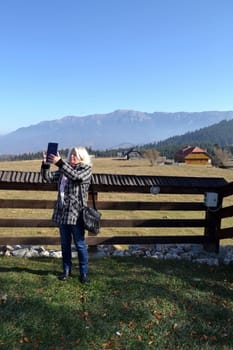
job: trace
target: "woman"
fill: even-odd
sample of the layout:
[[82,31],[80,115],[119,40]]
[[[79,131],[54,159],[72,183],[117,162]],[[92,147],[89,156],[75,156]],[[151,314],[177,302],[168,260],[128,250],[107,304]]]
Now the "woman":
[[[83,147],[74,147],[70,149],[66,162],[62,159],[59,154],[52,154],[48,155],[48,163],[46,163],[46,155],[45,153],[41,168],[41,171],[43,178],[50,182],[58,182],[58,195],[57,200],[52,218],[58,225],[60,233],[63,265],[63,272],[59,277],[60,280],[65,281],[71,276],[72,262],[71,245],[72,241],[72,237],[78,253],[80,277],[81,284],[88,282],[88,257],[87,248],[84,235],[85,233],[81,215],[80,215],[82,207],[81,190],[84,203],[85,206],[86,202],[86,196],[89,186],[91,178],[91,160],[87,150]],[[58,167],[58,171],[50,172],[50,163],[54,164]]]

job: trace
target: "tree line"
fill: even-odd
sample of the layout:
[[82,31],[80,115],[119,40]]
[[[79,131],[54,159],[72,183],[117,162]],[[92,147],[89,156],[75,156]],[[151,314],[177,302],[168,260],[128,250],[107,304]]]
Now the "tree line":
[[[148,159],[151,165],[157,164],[159,160],[163,157],[167,159],[173,160],[176,152],[187,144],[169,145],[162,145],[162,147],[160,143],[151,143],[141,146],[136,146],[134,149],[141,153],[144,158]],[[229,160],[233,159],[233,146],[222,147],[217,144],[195,143],[195,145],[207,151],[207,153],[211,156],[212,160],[212,164],[219,167],[224,167]],[[35,160],[43,158],[43,152],[31,152],[15,155],[4,155],[0,156],[0,161],[16,161]],[[117,157],[119,153],[123,154],[130,150],[121,148],[101,150],[94,150],[91,148],[87,148],[88,152],[95,157]],[[64,158],[66,158],[68,154],[69,148],[59,150],[60,155]]]

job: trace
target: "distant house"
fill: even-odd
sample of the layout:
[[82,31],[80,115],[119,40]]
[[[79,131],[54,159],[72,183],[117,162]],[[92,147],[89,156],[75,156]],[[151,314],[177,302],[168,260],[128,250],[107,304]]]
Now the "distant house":
[[206,165],[211,164],[211,157],[206,150],[201,149],[200,147],[194,146],[186,146],[179,150],[178,150],[174,157],[174,158],[176,162],[188,164],[193,165]]

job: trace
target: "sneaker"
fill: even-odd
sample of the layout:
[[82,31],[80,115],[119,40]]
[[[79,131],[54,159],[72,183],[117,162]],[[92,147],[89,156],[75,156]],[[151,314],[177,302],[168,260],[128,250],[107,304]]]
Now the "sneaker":
[[80,281],[81,283],[85,283],[89,282],[88,276],[84,274],[85,275],[81,275],[80,277]]
[[58,276],[58,279],[62,281],[64,281],[68,280],[71,276],[71,272],[70,271],[68,272],[64,272]]

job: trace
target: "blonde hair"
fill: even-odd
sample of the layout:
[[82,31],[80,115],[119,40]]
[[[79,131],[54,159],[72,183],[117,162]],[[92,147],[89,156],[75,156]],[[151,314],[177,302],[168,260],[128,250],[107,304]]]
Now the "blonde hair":
[[82,161],[80,162],[86,165],[92,165],[91,160],[91,158],[87,151],[85,147],[74,147],[70,149],[67,158],[68,161],[70,159],[70,154],[74,154]]

